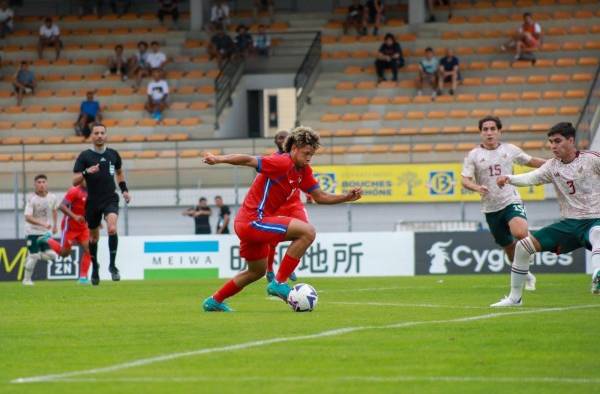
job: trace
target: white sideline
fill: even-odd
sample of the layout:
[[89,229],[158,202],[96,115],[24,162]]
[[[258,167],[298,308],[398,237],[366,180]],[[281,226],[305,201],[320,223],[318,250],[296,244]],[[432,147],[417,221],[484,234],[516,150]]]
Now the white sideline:
[[[431,308],[463,309],[485,309],[489,310],[491,308],[487,306],[469,306],[453,305],[431,304],[409,303],[396,303],[374,302],[356,302],[328,301],[327,304],[346,305],[381,306],[404,307]],[[544,308],[527,308],[527,310],[537,309],[538,310]]]
[[60,383],[173,383],[206,382],[258,382],[262,381],[269,382],[362,382],[436,382],[471,382],[494,383],[547,383],[570,384],[600,384],[600,378],[590,377],[503,377],[477,376],[401,376],[362,376],[312,377],[291,376],[287,377],[271,376],[258,376],[252,377],[238,376],[206,377],[202,376],[190,377],[132,377],[110,378],[73,378],[55,379],[49,382]]
[[530,314],[548,312],[559,312],[571,310],[595,308],[600,307],[600,304],[590,304],[565,307],[543,308],[532,310],[525,310],[505,312],[496,312],[473,316],[443,320],[412,321],[376,326],[360,326],[340,328],[307,335],[274,338],[247,342],[219,347],[199,349],[190,351],[168,354],[136,360],[104,367],[62,373],[20,378],[15,379],[10,382],[15,384],[57,381],[67,378],[85,375],[91,375],[122,370],[181,358],[214,353],[229,352],[279,343],[315,339],[341,335],[349,333],[368,330],[393,329],[412,327],[420,325],[469,322],[494,318],[498,317]]

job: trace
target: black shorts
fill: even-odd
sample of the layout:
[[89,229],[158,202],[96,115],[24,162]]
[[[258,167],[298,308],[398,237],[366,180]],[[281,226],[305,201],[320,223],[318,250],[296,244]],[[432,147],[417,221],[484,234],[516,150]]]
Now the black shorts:
[[90,199],[87,201],[86,208],[86,212],[85,216],[89,229],[94,229],[99,227],[101,223],[103,217],[105,218],[108,214],[113,213],[118,215],[119,209],[119,196],[115,193],[113,196],[107,199],[97,202]]

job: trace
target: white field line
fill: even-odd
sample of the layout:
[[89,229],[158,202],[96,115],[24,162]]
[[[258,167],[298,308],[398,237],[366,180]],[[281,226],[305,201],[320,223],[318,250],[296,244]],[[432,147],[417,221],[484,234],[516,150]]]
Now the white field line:
[[344,334],[369,330],[392,329],[398,329],[423,325],[470,322],[500,317],[549,312],[559,312],[582,309],[599,308],[600,304],[590,304],[588,305],[578,305],[567,307],[544,308],[535,310],[525,310],[505,312],[496,312],[473,316],[442,320],[411,321],[392,324],[373,326],[362,326],[346,327],[324,331],[312,334],[288,337],[282,337],[246,342],[218,347],[198,349],[185,352],[173,353],[116,364],[109,366],[62,373],[12,379],[11,383],[25,383],[48,382],[79,376],[92,375],[111,372],[173,360],[181,358],[216,353],[225,353],[279,343],[292,342],[338,336]]
[[48,382],[55,383],[177,383],[210,382],[225,382],[229,383],[244,382],[315,382],[319,383],[344,382],[371,382],[378,383],[411,382],[458,382],[463,383],[468,382],[491,383],[546,383],[569,384],[600,384],[600,378],[590,377],[504,377],[478,376],[401,376],[354,376],[328,377],[310,377],[292,376],[288,377],[266,376],[245,377],[241,376],[203,377],[205,376],[187,377],[131,377],[109,378],[66,378],[54,379]]
[[[328,301],[327,304],[345,305],[368,306],[376,306],[405,307],[428,308],[436,308],[459,309],[485,309],[489,310],[491,308],[487,306],[472,306],[452,305],[432,304],[410,303],[396,303],[374,302],[338,302]],[[538,309],[544,309],[542,308],[527,308],[527,310]]]

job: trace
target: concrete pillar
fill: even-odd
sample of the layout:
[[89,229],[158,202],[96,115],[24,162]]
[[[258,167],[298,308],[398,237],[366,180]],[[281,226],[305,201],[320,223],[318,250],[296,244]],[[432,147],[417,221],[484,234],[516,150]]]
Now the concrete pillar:
[[203,2],[209,0],[190,0],[190,31],[198,31],[202,30],[204,17],[204,7]]
[[417,24],[424,23],[426,19],[427,12],[426,5],[426,0],[409,0],[408,5],[408,24]]

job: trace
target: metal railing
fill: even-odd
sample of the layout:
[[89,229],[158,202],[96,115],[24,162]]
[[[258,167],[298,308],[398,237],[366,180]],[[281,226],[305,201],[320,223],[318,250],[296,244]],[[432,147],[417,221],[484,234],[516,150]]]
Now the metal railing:
[[219,130],[219,120],[220,116],[226,107],[232,105],[232,95],[237,85],[243,74],[245,61],[240,56],[232,56],[221,69],[220,72],[215,80],[215,128]]
[[581,141],[587,140],[590,145],[591,145],[594,139],[596,132],[600,126],[600,64],[596,70],[595,75],[582,110],[576,125],[577,135],[577,140],[578,146]]
[[322,47],[321,36],[321,32],[317,32],[309,49],[305,57],[296,74],[294,81],[294,86],[296,90],[296,125],[300,125],[300,114],[306,102],[310,104],[310,98],[309,94],[315,82],[318,75],[316,72],[320,63]]

